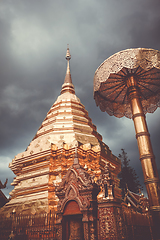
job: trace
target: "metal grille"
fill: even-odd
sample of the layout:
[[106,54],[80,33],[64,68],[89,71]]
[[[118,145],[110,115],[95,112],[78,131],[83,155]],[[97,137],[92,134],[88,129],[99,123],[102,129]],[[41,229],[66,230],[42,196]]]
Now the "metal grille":
[[42,214],[15,216],[11,216],[11,218],[1,218],[0,221],[0,239],[7,240],[11,234],[13,234],[16,240],[20,239],[22,240],[28,239],[32,240],[41,239],[49,239],[51,240],[56,238],[55,216],[56,215],[49,213],[44,213],[46,214]]

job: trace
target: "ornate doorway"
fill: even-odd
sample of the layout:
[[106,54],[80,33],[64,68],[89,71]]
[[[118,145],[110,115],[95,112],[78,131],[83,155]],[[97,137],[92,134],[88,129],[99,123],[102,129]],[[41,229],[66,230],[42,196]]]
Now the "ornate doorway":
[[66,204],[63,215],[62,232],[62,239],[65,240],[84,240],[83,230],[82,215],[79,207],[76,201],[70,201]]
[[63,221],[62,233],[63,235],[62,239],[65,240],[84,240],[83,227],[82,219],[82,215],[67,215],[69,216],[64,216]]
[[55,187],[55,192],[59,200],[57,208],[56,222],[57,228],[57,240],[87,240],[96,239],[97,233],[97,195],[99,191],[99,187],[94,181],[93,177],[83,168],[79,165],[78,158],[75,157],[74,164],[69,169],[59,185]]

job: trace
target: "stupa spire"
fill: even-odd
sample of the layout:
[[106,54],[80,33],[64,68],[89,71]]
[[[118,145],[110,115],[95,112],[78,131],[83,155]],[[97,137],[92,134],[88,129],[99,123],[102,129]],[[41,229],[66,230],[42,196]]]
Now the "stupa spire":
[[71,58],[70,52],[69,49],[69,43],[67,46],[66,58],[67,62],[67,69],[65,78],[64,83],[72,83],[71,75],[70,70],[70,66],[69,62]]
[[61,94],[65,93],[63,92],[68,92],[75,93],[74,86],[73,87],[72,80],[70,70],[70,64],[69,62],[71,58],[71,55],[69,49],[69,43],[67,46],[66,58],[67,62],[67,68],[65,77],[64,84],[62,86]]

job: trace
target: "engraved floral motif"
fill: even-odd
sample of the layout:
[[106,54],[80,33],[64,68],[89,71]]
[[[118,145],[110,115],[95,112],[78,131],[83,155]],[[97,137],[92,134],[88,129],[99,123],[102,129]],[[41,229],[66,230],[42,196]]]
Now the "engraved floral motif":
[[107,239],[112,237],[113,240],[115,236],[116,238],[116,231],[113,212],[110,208],[100,208],[99,211],[100,227],[100,233],[101,239]]

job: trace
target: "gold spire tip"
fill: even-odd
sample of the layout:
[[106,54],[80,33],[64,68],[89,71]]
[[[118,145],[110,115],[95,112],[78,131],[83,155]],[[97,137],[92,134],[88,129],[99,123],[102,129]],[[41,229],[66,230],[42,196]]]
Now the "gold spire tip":
[[70,52],[69,49],[69,44],[67,44],[67,49],[66,56],[66,60],[70,60],[71,58]]

